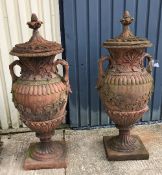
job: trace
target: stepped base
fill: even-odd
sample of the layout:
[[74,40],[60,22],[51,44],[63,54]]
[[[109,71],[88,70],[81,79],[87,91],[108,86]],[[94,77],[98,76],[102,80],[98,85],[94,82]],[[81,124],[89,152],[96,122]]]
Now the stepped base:
[[[29,170],[44,169],[49,169],[56,168],[54,169],[62,168],[66,168],[67,166],[66,158],[66,154],[67,148],[66,150],[66,145],[65,141],[52,141],[52,145],[53,145],[57,148],[57,152],[50,153],[50,155],[47,154],[47,156],[45,155],[43,155],[43,157],[47,157],[43,160],[38,160],[34,159],[31,157],[31,153],[39,143],[31,143],[29,147],[25,161],[23,166],[25,170]],[[49,158],[50,157],[52,158]]]
[[134,151],[128,152],[122,152],[116,151],[111,149],[111,144],[110,142],[112,138],[112,136],[104,136],[103,139],[103,141],[107,158],[110,161],[117,161],[134,160],[145,160],[149,159],[149,154],[142,142],[140,138],[138,137],[140,136],[132,136],[135,137],[138,141],[139,142],[138,149],[137,147]]

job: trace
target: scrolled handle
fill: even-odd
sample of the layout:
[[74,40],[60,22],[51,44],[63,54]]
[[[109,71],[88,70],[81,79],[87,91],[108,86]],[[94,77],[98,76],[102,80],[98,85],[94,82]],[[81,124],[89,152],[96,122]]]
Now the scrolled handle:
[[151,74],[153,66],[152,65],[152,60],[153,60],[151,55],[147,53],[145,53],[143,57],[143,61],[145,58],[148,60],[148,64],[146,68],[147,72]]
[[20,77],[16,76],[16,74],[14,73],[14,69],[13,69],[15,65],[19,65],[21,68],[21,65],[20,60],[16,60],[12,62],[9,66],[10,73],[12,78],[13,83],[14,82]]
[[106,56],[102,56],[98,61],[98,77],[97,84],[97,88],[100,88],[102,85],[103,78],[105,77],[105,73],[103,69],[103,65],[106,60],[108,60],[110,63],[111,65],[111,57]]
[[58,66],[56,65],[60,64],[65,67],[65,74],[63,78],[68,88],[68,91],[71,92],[72,92],[70,87],[69,80],[69,67],[68,62],[62,59],[59,59],[54,62],[54,66]]

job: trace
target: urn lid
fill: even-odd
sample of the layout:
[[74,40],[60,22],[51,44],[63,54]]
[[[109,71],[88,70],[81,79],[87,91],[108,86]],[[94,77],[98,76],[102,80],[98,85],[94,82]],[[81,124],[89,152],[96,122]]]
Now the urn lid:
[[148,40],[144,38],[141,38],[136,36],[130,31],[129,26],[132,22],[135,19],[131,17],[128,11],[125,11],[123,15],[123,18],[119,21],[121,22],[123,26],[123,30],[121,34],[117,37],[108,40],[103,43],[103,47],[108,48],[140,48],[151,47],[152,45],[152,43]]
[[15,56],[22,57],[43,57],[55,55],[60,53],[63,52],[63,49],[61,45],[55,42],[45,40],[39,33],[38,29],[40,28],[43,22],[39,20],[38,19],[36,15],[37,14],[32,14],[30,22],[27,22],[28,27],[34,30],[32,36],[28,42],[17,44],[12,49],[10,52],[10,54]]

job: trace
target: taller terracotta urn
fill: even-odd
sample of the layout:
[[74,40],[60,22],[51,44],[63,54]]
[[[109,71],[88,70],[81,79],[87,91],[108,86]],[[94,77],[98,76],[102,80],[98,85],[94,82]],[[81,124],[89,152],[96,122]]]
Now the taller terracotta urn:
[[[119,130],[119,135],[111,137],[104,136],[103,140],[108,160],[129,160],[148,159],[149,155],[142,142],[138,136],[130,135],[130,130],[136,121],[140,119],[143,115],[149,109],[147,104],[152,92],[153,86],[153,79],[151,75],[152,61],[151,63],[152,57],[147,53],[145,53],[146,48],[152,45],[147,39],[137,37],[130,31],[129,26],[133,20],[128,11],[125,11],[121,20],[123,27],[123,31],[118,37],[105,41],[103,45],[109,52],[111,56],[101,57],[99,60],[98,65],[98,69],[99,73],[97,85],[99,92],[101,100],[107,113],[116,126]],[[103,64],[106,59],[109,63],[108,67],[105,72],[103,69]],[[148,66],[144,68],[144,62],[146,58]]]
[[[61,45],[55,42],[48,41],[42,38],[38,30],[41,26],[42,22],[38,20],[37,16],[34,14],[31,15],[31,21],[27,23],[29,28],[33,29],[33,34],[29,41],[25,43],[15,45],[15,47],[11,50],[10,54],[19,57],[19,60],[14,61],[9,67],[13,82],[12,87],[13,101],[20,114],[20,118],[23,123],[33,131],[36,132],[36,136],[40,139],[40,142],[34,143],[31,144],[28,150],[27,156],[24,164],[24,168],[28,170],[32,169],[51,168],[66,168],[66,145],[64,141],[52,141],[51,138],[54,133],[55,128],[61,124],[66,114],[66,106],[67,102],[68,94],[70,90],[69,81],[68,71],[69,67],[67,62],[64,60],[59,60],[53,61],[56,55],[63,52],[63,49]],[[65,73],[64,78],[58,74],[57,65],[60,64],[65,68]],[[21,76],[17,77],[14,72],[14,66],[18,64],[21,68]]]

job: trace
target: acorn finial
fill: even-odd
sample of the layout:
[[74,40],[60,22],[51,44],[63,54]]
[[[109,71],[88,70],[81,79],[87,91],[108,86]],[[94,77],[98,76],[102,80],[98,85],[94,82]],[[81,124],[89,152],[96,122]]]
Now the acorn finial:
[[134,37],[133,33],[130,31],[129,26],[132,22],[134,19],[135,18],[131,17],[131,14],[130,16],[129,11],[125,11],[123,15],[123,18],[119,21],[121,22],[123,26],[123,30],[120,36],[120,38],[125,38]]
[[132,18],[129,12],[130,11],[125,11],[123,15],[123,18],[119,21],[124,25],[130,25],[134,19],[133,16]]
[[39,27],[40,29],[41,25],[42,23],[43,25],[43,22],[38,20],[38,18],[34,12],[31,16],[31,21],[29,22],[27,22],[27,24],[29,27],[30,28],[34,30],[38,30]]

